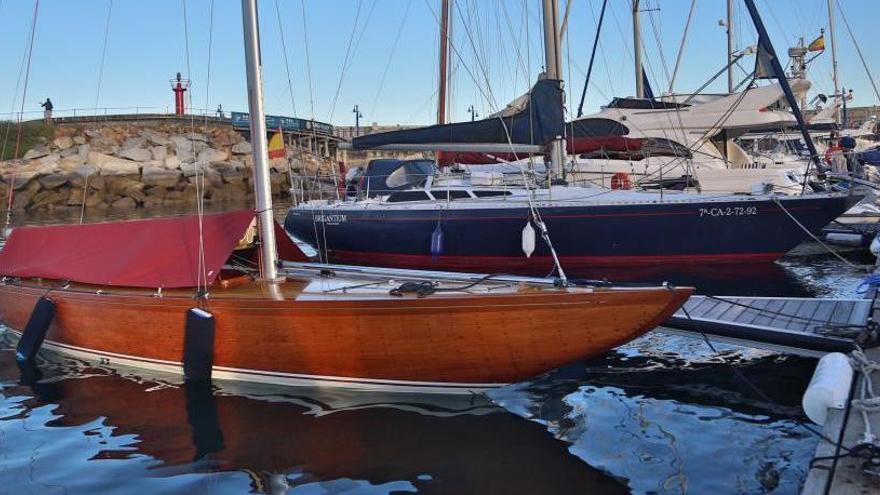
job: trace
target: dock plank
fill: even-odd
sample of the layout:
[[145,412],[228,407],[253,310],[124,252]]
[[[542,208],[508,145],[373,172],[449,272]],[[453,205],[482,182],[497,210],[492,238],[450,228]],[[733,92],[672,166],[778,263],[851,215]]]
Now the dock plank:
[[829,318],[831,325],[837,325],[844,326],[850,324],[852,312],[855,306],[854,301],[841,301],[835,308],[835,310]]
[[814,314],[812,319],[814,322],[811,326],[811,330],[814,330],[816,326],[825,325],[829,324],[830,318],[838,304],[835,300],[834,303],[820,304],[817,309],[817,312]]
[[772,325],[777,316],[776,314],[781,310],[785,303],[784,301],[776,299],[772,300],[762,308],[761,313],[758,317],[753,320],[752,324],[762,326],[774,326]]
[[791,330],[802,331],[806,326],[806,321],[798,316],[799,309],[810,301],[803,299],[791,299],[786,301],[780,312],[784,314],[777,318],[778,323],[774,322],[774,326],[780,325]]

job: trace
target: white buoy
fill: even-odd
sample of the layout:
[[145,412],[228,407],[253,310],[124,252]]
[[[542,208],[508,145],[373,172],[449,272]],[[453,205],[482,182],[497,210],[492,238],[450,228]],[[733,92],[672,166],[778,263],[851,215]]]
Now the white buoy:
[[530,221],[528,221],[522,231],[522,249],[526,257],[530,258],[535,249],[536,241],[536,234],[534,229]]
[[802,401],[803,409],[810,420],[819,425],[824,425],[828,408],[844,409],[848,398],[853,377],[853,370],[846,355],[836,352],[827,354],[819,360],[811,380],[804,394]]

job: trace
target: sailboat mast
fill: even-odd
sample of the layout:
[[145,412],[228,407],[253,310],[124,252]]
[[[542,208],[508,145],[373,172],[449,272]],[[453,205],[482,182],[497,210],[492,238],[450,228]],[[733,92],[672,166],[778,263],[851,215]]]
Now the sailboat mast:
[[727,20],[726,24],[727,30],[727,61],[728,93],[733,93],[735,88],[734,73],[734,38],[733,19],[734,15],[733,8],[733,0],[727,0]]
[[[834,0],[828,0],[827,4],[828,8],[828,16],[829,32],[831,44],[833,77],[835,99],[844,97],[840,93],[838,74],[838,65],[836,47],[836,41],[834,23],[834,13],[833,4]],[[835,119],[837,123],[841,123],[839,117],[840,115],[839,111],[835,111]]]
[[633,32],[634,54],[635,70],[636,98],[645,98],[643,69],[642,62],[641,35],[640,20],[640,0],[632,0],[632,20]]
[[[560,33],[558,26],[558,0],[543,0],[543,16],[545,59],[545,72],[549,80],[561,80],[561,66]],[[565,161],[565,142],[563,136],[557,136],[550,144],[550,153],[551,165],[554,177],[563,178],[563,165]]]
[[439,81],[437,112],[437,124],[446,124],[446,118],[448,71],[449,20],[450,4],[450,0],[441,0],[440,46],[439,65],[438,77]]
[[250,127],[254,166],[254,186],[259,233],[260,232],[262,261],[261,268],[261,278],[267,280],[275,280],[277,276],[276,262],[277,257],[268,162],[267,141],[267,133],[263,103],[263,87],[261,71],[260,43],[256,0],[242,0],[242,10],[248,97]]

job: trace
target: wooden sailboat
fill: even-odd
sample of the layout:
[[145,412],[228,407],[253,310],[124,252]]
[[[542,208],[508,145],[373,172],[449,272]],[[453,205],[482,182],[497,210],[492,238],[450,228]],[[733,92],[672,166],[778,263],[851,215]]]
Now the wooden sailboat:
[[[257,203],[256,213],[250,211],[97,224],[15,228],[0,255],[0,319],[22,335],[19,359],[29,359],[40,345],[85,359],[177,372],[196,379],[208,377],[285,384],[443,392],[471,391],[525,379],[573,361],[601,353],[645,333],[668,318],[689,297],[692,289],[667,287],[621,288],[599,284],[582,286],[511,277],[437,277],[411,272],[355,273],[342,268],[299,264],[279,269],[278,257],[305,259],[285,235],[276,236],[268,178],[255,0],[242,0]],[[259,278],[248,278],[247,259],[235,249],[243,245],[261,261]],[[259,243],[248,232],[256,219]]]

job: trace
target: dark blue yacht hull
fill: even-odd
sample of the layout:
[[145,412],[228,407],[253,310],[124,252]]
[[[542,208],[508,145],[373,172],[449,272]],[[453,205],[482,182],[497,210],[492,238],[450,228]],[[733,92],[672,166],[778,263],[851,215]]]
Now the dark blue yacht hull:
[[[817,232],[848,209],[854,199],[839,193],[796,197],[762,198],[738,198],[727,201],[693,201],[645,203],[580,205],[541,207],[540,213],[548,228],[553,245],[564,268],[637,266],[669,264],[772,262],[811,236],[804,229]],[[522,247],[522,231],[530,217],[528,207],[455,208],[452,201],[452,208],[439,210],[389,207],[376,203],[368,208],[340,206],[323,209],[302,206],[290,209],[284,226],[291,235],[312,245],[328,262],[411,268],[492,272],[539,272],[553,268],[552,256],[546,243],[538,235],[533,255],[525,257]],[[431,255],[432,236],[439,225],[443,235],[442,252]]]

